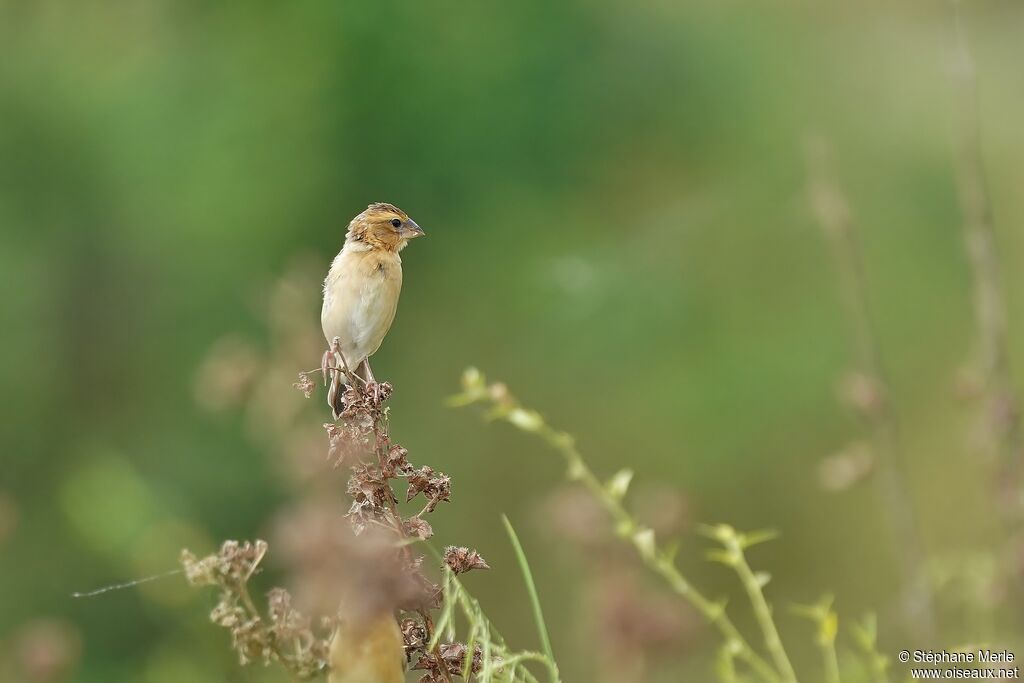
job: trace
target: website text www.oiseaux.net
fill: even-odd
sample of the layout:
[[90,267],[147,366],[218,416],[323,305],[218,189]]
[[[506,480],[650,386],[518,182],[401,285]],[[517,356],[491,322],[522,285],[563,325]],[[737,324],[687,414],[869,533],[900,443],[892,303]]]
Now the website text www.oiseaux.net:
[[900,662],[918,665],[910,668],[910,675],[912,680],[1015,680],[1020,678],[1020,667],[1012,664],[1015,659],[1014,654],[1006,650],[990,650],[983,649],[976,651],[936,651],[930,650],[900,651],[898,657]]

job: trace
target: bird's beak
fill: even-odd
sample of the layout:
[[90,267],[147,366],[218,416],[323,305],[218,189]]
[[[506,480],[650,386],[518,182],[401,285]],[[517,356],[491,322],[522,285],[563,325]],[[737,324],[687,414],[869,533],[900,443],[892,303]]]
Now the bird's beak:
[[425,234],[422,228],[413,220],[409,219],[401,230],[401,236],[405,239],[410,239],[422,236]]

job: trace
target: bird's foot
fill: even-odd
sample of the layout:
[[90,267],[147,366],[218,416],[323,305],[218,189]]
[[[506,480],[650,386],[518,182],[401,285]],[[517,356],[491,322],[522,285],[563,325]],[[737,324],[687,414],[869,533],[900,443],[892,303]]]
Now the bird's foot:
[[367,382],[364,390],[367,401],[375,409],[379,408],[390,396],[393,390],[392,385],[387,382],[374,382]]

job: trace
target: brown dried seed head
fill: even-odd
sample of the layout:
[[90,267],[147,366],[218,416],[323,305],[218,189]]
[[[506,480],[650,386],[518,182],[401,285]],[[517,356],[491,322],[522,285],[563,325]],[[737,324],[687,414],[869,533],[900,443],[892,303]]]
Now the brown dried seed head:
[[[432,683],[449,680],[446,675],[460,675],[464,669],[467,652],[467,646],[462,643],[441,643],[438,648],[442,662],[446,671],[442,671],[435,657],[426,654],[421,657],[411,669],[416,670],[425,670],[429,672],[419,681],[428,681]],[[483,652],[481,644],[475,644],[469,668],[473,674],[479,673],[482,667]]]
[[407,501],[411,501],[416,495],[423,493],[430,501],[427,507],[426,512],[432,512],[439,501],[450,501],[451,491],[450,477],[440,472],[436,472],[428,466],[424,466],[413,472],[408,479]]
[[443,558],[444,564],[450,568],[455,574],[459,574],[467,572],[474,569],[490,569],[490,567],[478,552],[465,547],[458,547],[450,546],[445,549]]
[[293,383],[293,387],[301,391],[306,398],[310,398],[315,388],[315,385],[306,372],[299,373],[297,382]]
[[390,479],[400,474],[410,474],[414,471],[412,466],[408,460],[408,449],[396,444],[391,446],[387,453],[385,473]]
[[211,555],[200,559],[187,549],[183,549],[180,554],[180,562],[183,567],[186,579],[190,585],[197,586],[216,585],[215,570],[218,560],[217,555]]
[[400,624],[400,628],[403,638],[404,646],[406,653],[407,661],[410,661],[413,654],[418,652],[422,652],[426,650],[428,640],[426,628],[420,621],[410,618],[405,618]]
[[433,534],[432,526],[426,521],[418,517],[413,517],[403,522],[404,529],[407,535],[424,540],[430,538]]

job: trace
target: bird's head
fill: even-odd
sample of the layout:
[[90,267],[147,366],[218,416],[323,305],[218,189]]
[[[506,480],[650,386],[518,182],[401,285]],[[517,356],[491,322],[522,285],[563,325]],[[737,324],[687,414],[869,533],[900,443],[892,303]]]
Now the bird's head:
[[371,248],[384,249],[388,251],[397,252],[406,246],[408,240],[424,235],[424,231],[403,211],[394,205],[386,203],[373,203],[351,221],[348,229],[347,242],[362,243]]

